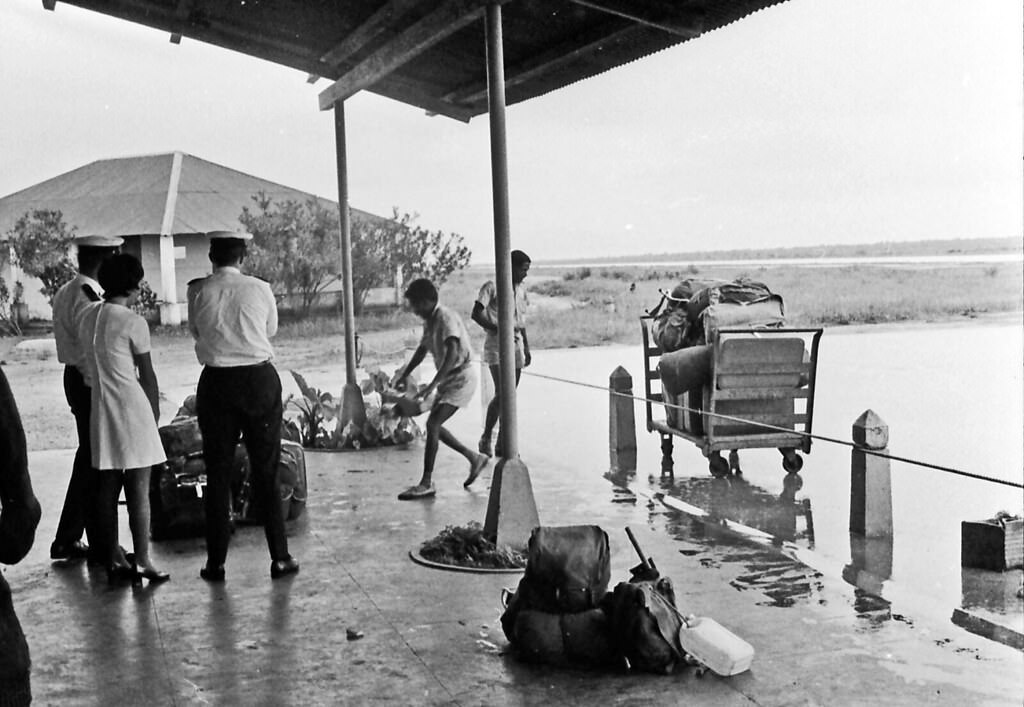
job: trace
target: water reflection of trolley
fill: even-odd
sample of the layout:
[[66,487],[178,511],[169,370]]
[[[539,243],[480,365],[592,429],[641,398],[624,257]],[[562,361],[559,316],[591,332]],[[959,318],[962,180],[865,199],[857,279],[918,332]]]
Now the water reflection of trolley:
[[[775,328],[743,329],[726,328],[716,331],[703,351],[664,354],[655,342],[651,332],[652,316],[642,316],[641,321],[644,362],[647,431],[660,433],[663,456],[662,471],[672,473],[673,437],[679,437],[694,442],[708,460],[711,474],[721,477],[740,470],[738,449],[777,448],[783,454],[782,467],[792,476],[802,468],[803,460],[798,452],[809,453],[812,439],[802,433],[811,433],[818,347],[822,329]],[[690,356],[693,361],[698,354],[706,357],[699,365],[706,370],[699,382],[678,394],[652,389],[652,384],[673,372],[662,365],[669,356]],[[655,403],[682,405],[685,409],[666,407],[665,419],[655,419],[654,414]],[[720,453],[729,449],[728,462]]]

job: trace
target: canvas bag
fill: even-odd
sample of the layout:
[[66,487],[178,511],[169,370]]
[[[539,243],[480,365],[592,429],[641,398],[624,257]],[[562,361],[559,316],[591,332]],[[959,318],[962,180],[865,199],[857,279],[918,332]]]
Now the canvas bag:
[[599,526],[586,526],[538,527],[533,530],[528,545],[526,571],[520,583],[519,592],[527,608],[558,614],[585,611],[598,605],[606,593],[610,577],[610,556],[608,536]]
[[647,672],[669,674],[684,658],[677,639],[682,623],[674,608],[674,592],[670,580],[663,578],[656,583],[652,582],[621,583],[617,585],[606,604],[611,620],[611,633],[613,641],[633,669]]
[[518,613],[509,640],[515,647],[519,656],[526,662],[563,666],[569,665],[595,667],[611,665],[620,660],[611,640],[609,620],[602,608],[576,613],[554,614],[533,610],[524,610]]

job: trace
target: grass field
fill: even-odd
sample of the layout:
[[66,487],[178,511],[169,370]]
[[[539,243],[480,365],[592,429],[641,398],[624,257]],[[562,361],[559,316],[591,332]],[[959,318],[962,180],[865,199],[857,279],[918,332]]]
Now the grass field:
[[[613,266],[588,269],[546,268],[535,271],[525,282],[535,300],[562,299],[563,308],[532,307],[528,324],[531,345],[537,348],[585,346],[637,340],[637,318],[660,301],[659,289],[668,290],[687,276],[732,279],[742,275],[763,282],[785,298],[788,323],[793,326],[870,324],[906,321],[941,321],[970,318],[983,314],[1021,311],[1024,306],[1024,276],[1018,264],[1002,264],[928,268],[861,265],[842,267],[766,267],[744,270],[735,267],[693,268],[667,271],[651,268]],[[399,347],[407,339],[413,339],[420,323],[409,312],[375,313],[358,318],[357,327],[366,342],[375,341],[374,350]],[[455,274],[441,289],[441,299],[468,318],[477,290],[489,274],[483,269],[476,268]],[[334,315],[283,323],[277,340],[305,340],[342,335],[341,319]],[[478,326],[467,324],[479,345],[483,338]]]

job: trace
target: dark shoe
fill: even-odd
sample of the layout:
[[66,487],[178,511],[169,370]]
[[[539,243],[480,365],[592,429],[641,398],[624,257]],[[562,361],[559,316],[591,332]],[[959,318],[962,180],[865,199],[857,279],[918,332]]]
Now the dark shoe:
[[109,586],[120,585],[129,583],[133,583],[137,580],[138,574],[134,566],[126,565],[115,565],[107,567],[107,577]]
[[51,560],[65,560],[86,559],[89,553],[89,547],[83,541],[79,540],[68,544],[63,544],[55,542],[51,544],[50,553]]
[[139,570],[139,577],[146,579],[151,584],[156,584],[165,582],[170,579],[169,573],[151,568]]
[[289,575],[298,573],[299,569],[299,562],[290,556],[287,559],[274,561],[271,563],[270,572],[272,579],[277,579]]
[[225,582],[225,570],[223,566],[211,568],[208,566],[204,566],[200,571],[200,577],[208,582]]

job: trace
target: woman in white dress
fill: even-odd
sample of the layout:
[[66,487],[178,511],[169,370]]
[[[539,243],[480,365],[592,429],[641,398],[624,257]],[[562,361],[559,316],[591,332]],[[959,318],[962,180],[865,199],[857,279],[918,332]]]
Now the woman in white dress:
[[166,461],[157,426],[159,416],[158,385],[152,365],[149,329],[145,320],[129,308],[138,298],[144,271],[138,259],[128,254],[118,254],[105,261],[98,272],[98,280],[104,291],[104,301],[93,305],[83,314],[78,333],[86,352],[88,382],[91,388],[91,419],[92,466],[101,474],[98,512],[112,521],[107,527],[116,528],[117,497],[123,481],[135,554],[131,567],[125,564],[115,535],[104,540],[108,543],[108,575],[110,579],[143,577],[152,582],[166,581],[170,577],[152,564],[149,552],[150,511],[148,496],[151,466]]

